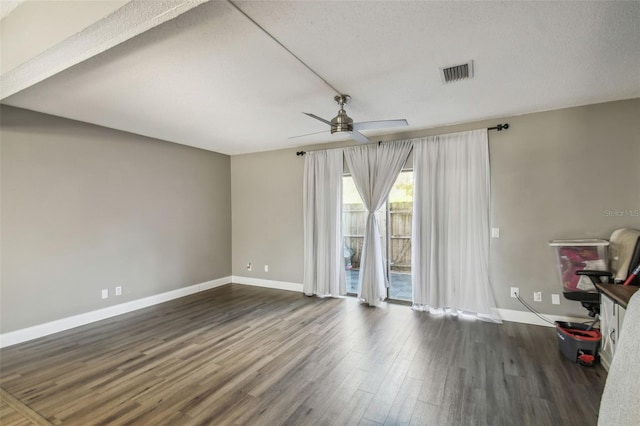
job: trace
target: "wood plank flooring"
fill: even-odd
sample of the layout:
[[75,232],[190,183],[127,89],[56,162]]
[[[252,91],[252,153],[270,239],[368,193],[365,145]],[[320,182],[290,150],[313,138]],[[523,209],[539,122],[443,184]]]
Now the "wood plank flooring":
[[[229,285],[0,350],[0,387],[51,425],[225,425],[229,424],[286,425],[595,425],[606,373],[601,367],[583,368],[564,359],[558,350],[554,329],[513,323],[499,325],[448,317],[436,317],[399,305],[383,305],[380,309],[361,306],[353,299],[323,299],[306,297],[298,293],[238,285]],[[1,419],[17,415],[3,403]]]

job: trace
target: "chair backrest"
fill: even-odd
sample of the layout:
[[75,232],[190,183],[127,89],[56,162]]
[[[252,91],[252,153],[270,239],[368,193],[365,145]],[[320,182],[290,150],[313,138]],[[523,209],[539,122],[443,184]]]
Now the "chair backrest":
[[[633,269],[637,266],[640,261],[640,230],[630,229],[620,229],[613,232],[610,238],[609,250],[610,266],[610,270],[614,275],[615,282],[624,282]],[[636,277],[631,285],[640,285],[640,277]]]

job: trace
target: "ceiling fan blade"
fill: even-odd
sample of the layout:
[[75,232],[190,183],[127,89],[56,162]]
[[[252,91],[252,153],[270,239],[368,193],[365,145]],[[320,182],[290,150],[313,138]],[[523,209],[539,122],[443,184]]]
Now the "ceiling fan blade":
[[308,136],[324,133],[328,133],[330,131],[328,130],[322,130],[324,131],[315,132],[301,135],[290,137],[287,139],[293,139]]
[[351,131],[351,138],[355,140],[362,143],[369,143],[372,141],[371,140],[361,133],[354,129],[352,133]]
[[373,121],[361,122],[353,123],[353,130],[363,130],[383,128],[391,127],[404,126],[408,126],[408,123],[406,119],[397,119],[393,120],[387,120]]
[[303,112],[303,114],[304,114],[310,117],[320,121],[329,125],[331,125],[331,122],[315,115],[310,113]]

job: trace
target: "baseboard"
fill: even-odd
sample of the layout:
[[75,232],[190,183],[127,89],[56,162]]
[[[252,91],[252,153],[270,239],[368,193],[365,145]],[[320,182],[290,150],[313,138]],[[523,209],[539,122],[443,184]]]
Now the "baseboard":
[[[232,276],[231,278],[233,283],[247,285],[298,292],[303,292],[303,285],[299,283],[284,282],[239,276]],[[503,321],[515,322],[543,326],[554,327],[554,325],[547,323],[531,312],[497,308],[497,310]],[[589,321],[589,318],[581,318],[561,316],[542,314],[542,316],[553,322],[558,321],[581,322]]]
[[[543,326],[554,327],[554,324],[551,324],[543,320],[531,312],[498,308],[497,310],[503,321],[522,323],[534,325],[539,325]],[[540,314],[544,317],[553,322],[557,321],[574,322],[584,322],[592,320],[592,319],[586,317],[582,318],[561,316],[545,314]]]
[[231,279],[234,284],[238,284],[262,287],[276,289],[299,292],[303,292],[303,285],[299,283],[269,280],[254,278],[239,276],[232,276]]
[[81,314],[10,332],[0,334],[0,348],[6,347],[77,327],[161,303],[231,283],[232,281],[230,276],[228,276],[159,294],[139,299]]
[[[231,283],[298,292],[303,292],[303,285],[299,283],[269,280],[238,276],[229,276],[214,280],[131,301],[97,310],[6,333],[0,335],[0,348],[6,347],[77,327],[175,299]],[[507,321],[552,327],[554,326],[544,321],[531,312],[497,308],[497,310],[503,321]],[[543,316],[551,321],[560,321],[581,322],[588,321],[588,318],[577,318],[543,314]]]
[[[233,283],[238,284],[249,285],[268,288],[292,291],[303,292],[303,285],[298,283],[285,282],[238,276],[231,277]],[[497,310],[502,320],[505,321],[523,323],[527,324],[554,327],[554,325],[547,323],[531,312],[497,308]],[[557,321],[580,322],[589,321],[589,318],[583,318],[560,316],[554,315],[540,314],[544,317],[553,322]]]

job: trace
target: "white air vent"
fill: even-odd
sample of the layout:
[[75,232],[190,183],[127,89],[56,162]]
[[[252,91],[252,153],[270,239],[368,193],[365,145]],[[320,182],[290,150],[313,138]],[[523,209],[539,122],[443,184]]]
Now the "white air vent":
[[473,77],[473,61],[469,61],[465,63],[447,67],[440,68],[441,76],[443,83],[448,83],[461,80],[468,79]]

